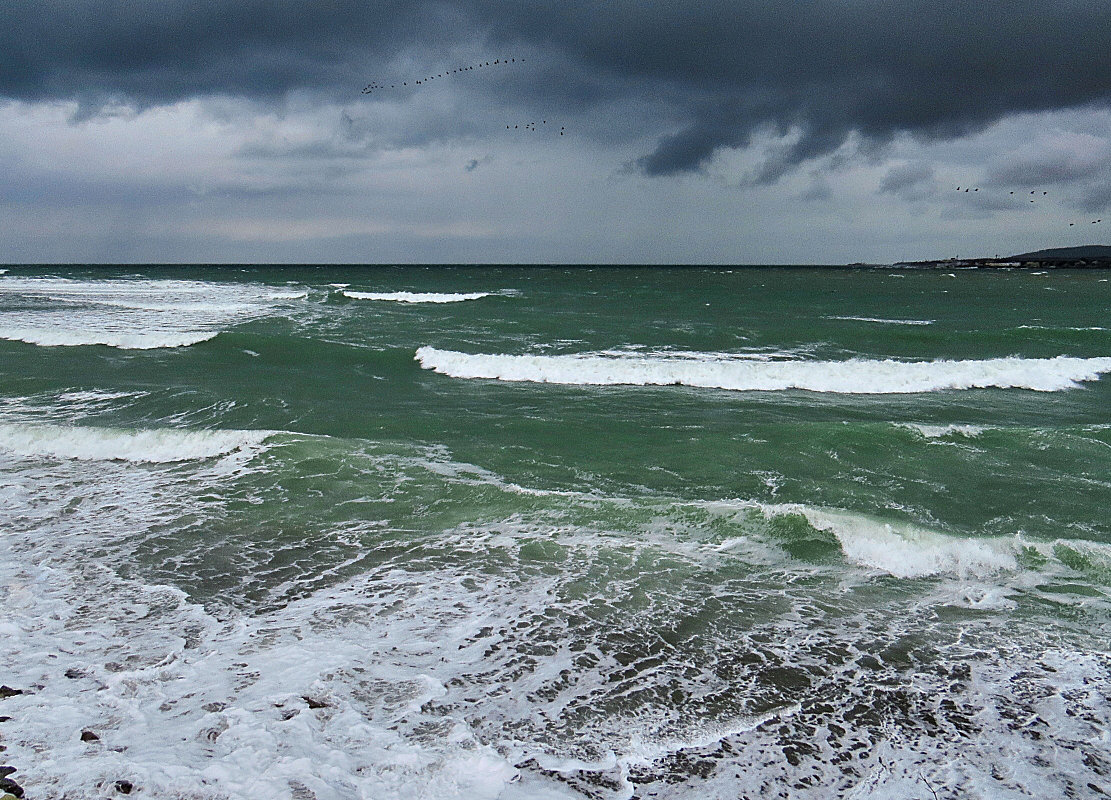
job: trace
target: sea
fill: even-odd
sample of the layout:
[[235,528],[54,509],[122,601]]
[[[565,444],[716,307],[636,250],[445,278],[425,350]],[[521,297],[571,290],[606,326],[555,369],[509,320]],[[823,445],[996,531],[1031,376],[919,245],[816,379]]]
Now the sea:
[[30,800],[119,797],[329,800],[629,800],[633,798],[1096,798],[1111,793],[1111,278],[1105,271],[695,267],[144,266],[0,267],[0,683],[23,693],[0,698],[0,756]]

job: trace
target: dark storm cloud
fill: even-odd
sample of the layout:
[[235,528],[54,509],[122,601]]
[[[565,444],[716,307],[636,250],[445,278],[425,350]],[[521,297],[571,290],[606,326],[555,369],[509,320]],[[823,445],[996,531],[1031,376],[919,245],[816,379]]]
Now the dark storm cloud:
[[476,158],[470,159],[464,167],[464,171],[468,172],[472,172],[479,167],[488,163],[492,160],[492,156],[488,154],[480,159]]
[[[722,147],[745,147],[758,131],[778,131],[793,137],[768,160],[755,179],[770,183],[799,163],[834,152],[855,132],[867,143],[882,143],[903,132],[926,138],[960,137],[1013,113],[1109,103],[1111,92],[1111,5],[1101,0],[1012,0],[1006,3],[888,0],[712,0],[698,4],[644,0],[609,0],[603,3],[444,0],[440,2],[385,2],[261,0],[167,0],[157,3],[125,3],[105,0],[0,0],[5,25],[0,35],[0,95],[27,100],[76,99],[93,107],[111,97],[141,106],[199,95],[223,94],[266,100],[298,89],[331,100],[354,98],[378,70],[450,66],[450,54],[480,47],[486,52],[537,54],[496,97],[508,107],[553,108],[585,118],[618,95],[655,111],[638,135],[655,135],[658,143],[637,162],[645,174],[666,175],[700,169]],[[595,138],[620,137],[624,119],[592,120],[589,130]]]

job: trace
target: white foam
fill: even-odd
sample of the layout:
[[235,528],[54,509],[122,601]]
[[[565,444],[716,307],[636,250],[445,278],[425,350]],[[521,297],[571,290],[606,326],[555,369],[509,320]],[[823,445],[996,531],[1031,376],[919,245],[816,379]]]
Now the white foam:
[[175,429],[139,430],[11,423],[0,425],[0,449],[25,457],[45,457],[61,459],[121,461],[140,463],[163,463],[206,459],[257,446],[274,433],[273,431],[219,430],[190,431]]
[[823,318],[834,320],[855,321],[883,324],[906,325],[918,326],[934,324],[935,320],[903,319],[875,318],[871,317],[855,316],[827,316]]
[[691,724],[678,736],[674,734],[652,735],[633,734],[627,752],[616,758],[619,763],[634,765],[648,765],[668,755],[687,750],[699,750],[714,746],[727,738],[754,730],[771,721],[789,717],[799,712],[801,707],[798,703],[756,715],[742,715],[730,720],[714,723]]
[[916,393],[975,388],[1019,388],[1040,391],[1059,391],[1078,387],[1079,382],[1098,380],[1101,375],[1111,371],[1111,358],[1079,358],[1063,356],[1045,359],[1011,357],[985,360],[907,362],[892,360],[805,361],[801,360],[759,362],[719,353],[619,357],[597,353],[545,356],[539,355],[471,354],[425,346],[418,349],[415,357],[422,367],[451,377],[580,385],[680,385],[741,391],[773,391],[793,389],[835,393],[858,394]]
[[124,349],[148,349],[184,347],[210,339],[227,327],[268,313],[275,305],[307,297],[307,292],[252,284],[238,284],[174,280],[113,279],[107,280],[83,280],[11,277],[0,280],[0,296],[13,298],[17,307],[0,314],[0,338],[44,346],[104,345]]
[[387,301],[406,303],[448,303],[479,299],[494,294],[489,292],[455,293],[417,293],[404,291],[379,293],[343,290],[342,294],[353,299]]

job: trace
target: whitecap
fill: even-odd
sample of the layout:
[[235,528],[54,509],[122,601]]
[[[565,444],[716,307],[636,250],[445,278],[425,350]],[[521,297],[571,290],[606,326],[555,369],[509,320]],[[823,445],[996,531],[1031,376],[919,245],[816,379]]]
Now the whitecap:
[[343,290],[342,294],[352,299],[386,301],[405,303],[450,303],[478,299],[492,295],[494,293],[488,292],[456,293],[417,293],[404,291],[379,293]]
[[901,426],[915,431],[924,437],[930,439],[941,438],[958,435],[970,438],[978,437],[986,429],[980,426],[964,424],[933,425],[914,423],[902,423]]
[[753,361],[718,353],[617,357],[596,353],[553,355],[470,354],[425,346],[418,349],[415,357],[422,367],[450,377],[579,385],[685,386],[743,391],[776,391],[793,389],[844,394],[881,394],[916,393],[977,388],[1017,388],[1048,392],[1076,388],[1080,382],[1098,380],[1101,375],[1111,371],[1111,358],[1079,358],[1063,356],[1045,359],[1011,357],[983,360],[906,362],[891,359],[834,361]]
[[38,327],[0,327],[0,339],[44,346],[64,346],[103,345],[121,349],[140,350],[185,347],[214,338],[219,330],[209,331],[175,332],[169,331],[137,332],[79,329],[66,329],[53,326]]
[[1038,325],[1028,325],[1024,324],[1017,327],[1020,329],[1049,330],[1078,331],[1106,331],[1111,329],[1100,326],[1060,326]]
[[908,319],[901,319],[879,318],[859,316],[835,316],[831,315],[824,317],[824,319],[850,321],[857,321],[881,324],[906,325],[916,326],[929,325],[934,324],[935,320]]

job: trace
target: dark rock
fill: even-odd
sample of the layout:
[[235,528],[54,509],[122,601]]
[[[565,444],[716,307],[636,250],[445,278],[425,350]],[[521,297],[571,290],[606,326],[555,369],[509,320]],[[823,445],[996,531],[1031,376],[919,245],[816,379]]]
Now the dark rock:
[[80,736],[81,741],[88,742],[99,741],[100,737],[92,731],[87,730],[83,730]]
[[10,720],[12,718],[9,716],[0,716],[0,723],[6,722]]
[[11,794],[18,798],[23,797],[24,791],[21,786],[7,777],[0,778],[0,792],[6,792]]
[[80,670],[76,668],[70,668],[65,671],[64,676],[69,679],[76,679],[84,677],[84,673]]
[[0,685],[0,699],[3,699],[14,696],[24,694],[24,690],[10,687],[6,685]]
[[324,701],[316,699],[306,695],[301,697],[307,704],[310,709],[318,709],[328,707],[328,703]]
[[130,794],[134,788],[132,782],[125,780],[119,780],[115,782],[116,790],[124,794]]
[[16,772],[16,768],[11,766],[0,766],[0,777],[6,777]]

